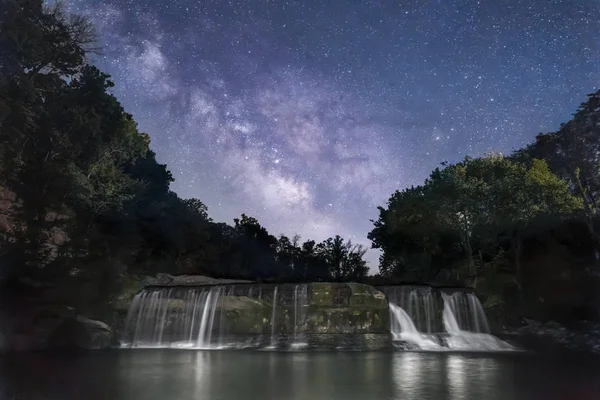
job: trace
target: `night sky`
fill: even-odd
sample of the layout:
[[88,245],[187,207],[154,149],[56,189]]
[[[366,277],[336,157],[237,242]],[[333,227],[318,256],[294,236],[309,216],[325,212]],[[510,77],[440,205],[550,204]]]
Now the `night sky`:
[[[490,151],[508,153],[532,141],[538,132],[556,130],[589,94],[600,86],[600,0],[551,1],[482,0],[348,1],[228,1],[154,0],[125,1],[67,1],[70,10],[89,15],[96,25],[103,53],[91,59],[115,81],[114,93],[150,137],[159,161],[167,164],[175,178],[172,189],[183,197],[199,197],[209,208],[209,214],[217,221],[230,222],[243,212],[255,217],[274,234],[298,235],[319,240],[338,234],[370,247],[366,237],[378,210],[395,190],[421,183],[441,161],[458,161],[467,155],[478,156]],[[374,273],[378,254],[371,250],[367,255]]]

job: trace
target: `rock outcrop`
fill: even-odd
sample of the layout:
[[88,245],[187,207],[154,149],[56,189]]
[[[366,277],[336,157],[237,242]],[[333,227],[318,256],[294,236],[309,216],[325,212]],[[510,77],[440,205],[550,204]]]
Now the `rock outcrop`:
[[559,351],[563,350],[596,354],[600,354],[600,324],[589,322],[582,322],[573,327],[567,327],[555,321],[542,322],[528,319],[524,321],[524,325],[517,329],[504,332],[504,336],[520,344],[525,348],[542,351]]
[[113,328],[103,322],[91,319],[79,314],[73,307],[59,306],[45,306],[28,309],[24,309],[17,313],[3,316],[2,332],[0,332],[0,351],[6,352],[17,351],[29,351],[53,349],[102,349],[112,347],[115,343],[115,333]]

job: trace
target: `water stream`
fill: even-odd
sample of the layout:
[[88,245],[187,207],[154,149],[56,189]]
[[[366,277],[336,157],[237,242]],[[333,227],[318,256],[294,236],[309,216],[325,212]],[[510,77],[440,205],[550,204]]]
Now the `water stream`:
[[271,326],[271,336],[270,341],[271,347],[274,347],[276,343],[276,338],[275,334],[276,326],[276,314],[277,300],[278,286],[275,286],[275,288],[273,294],[272,305]]
[[434,341],[418,331],[410,317],[402,308],[392,303],[389,304],[390,312],[390,328],[393,340],[406,342],[412,345],[416,349],[433,350],[437,350],[442,347]]
[[[394,341],[406,344],[408,349],[413,349],[431,351],[502,351],[515,350],[512,346],[490,334],[490,328],[479,300],[473,292],[458,291],[451,293],[436,291],[429,287],[411,286],[404,287],[389,287],[384,289],[389,300],[390,320],[390,329]],[[415,320],[422,329],[418,329]]]

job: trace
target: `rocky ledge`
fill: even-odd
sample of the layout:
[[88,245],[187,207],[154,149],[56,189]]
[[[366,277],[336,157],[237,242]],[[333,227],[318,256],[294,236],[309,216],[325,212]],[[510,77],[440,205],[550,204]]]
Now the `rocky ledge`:
[[555,321],[542,322],[533,320],[526,319],[523,326],[517,329],[504,332],[505,337],[519,343],[525,348],[544,351],[549,349],[558,350],[564,350],[591,353],[600,355],[600,324],[584,321],[573,327],[567,327]]
[[114,329],[106,323],[88,318],[78,313],[74,308],[65,306],[53,306],[49,305],[25,310],[13,315],[4,315],[2,319],[2,329],[0,333],[0,353],[15,351],[30,351],[52,349],[83,349],[87,350],[107,348],[115,344],[115,338]]

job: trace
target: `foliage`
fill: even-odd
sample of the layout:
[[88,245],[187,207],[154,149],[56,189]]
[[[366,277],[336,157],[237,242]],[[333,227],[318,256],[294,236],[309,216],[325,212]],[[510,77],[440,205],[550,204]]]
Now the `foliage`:
[[[537,314],[550,307],[548,285],[558,285],[576,292],[581,282],[595,280],[592,266],[598,262],[598,254],[596,193],[600,188],[599,163],[600,95],[599,91],[582,105],[572,120],[555,133],[537,136],[536,143],[508,157],[493,154],[478,158],[467,158],[461,162],[435,169],[423,185],[398,191],[391,196],[386,207],[379,207],[380,214],[369,234],[373,247],[381,250],[380,275],[388,279],[457,281],[475,285],[485,298],[487,307],[506,316],[509,308],[519,315]],[[561,305],[581,306],[582,298],[572,297]],[[552,266],[545,271],[539,269],[540,261]],[[582,233],[581,226],[587,226],[587,233]],[[589,315],[598,312],[594,311],[585,311]]]
[[87,53],[96,51],[93,28],[85,18],[67,14],[60,5],[44,8],[42,0],[9,0],[4,2],[0,42],[0,189],[14,198],[9,207],[2,210],[1,250],[2,273],[9,281],[54,283],[68,279],[88,279],[107,291],[123,273],[153,274],[159,272],[186,274],[202,273],[217,277],[299,280],[361,279],[366,273],[363,249],[337,237],[319,244],[310,240],[300,244],[299,238],[274,237],[254,218],[244,215],[234,221],[234,226],[213,222],[204,203],[198,199],[182,199],[168,189],[173,178],[165,165],[159,164],[150,148],[150,136],[138,130],[137,124],[110,92],[114,85],[110,77],[87,62]]

